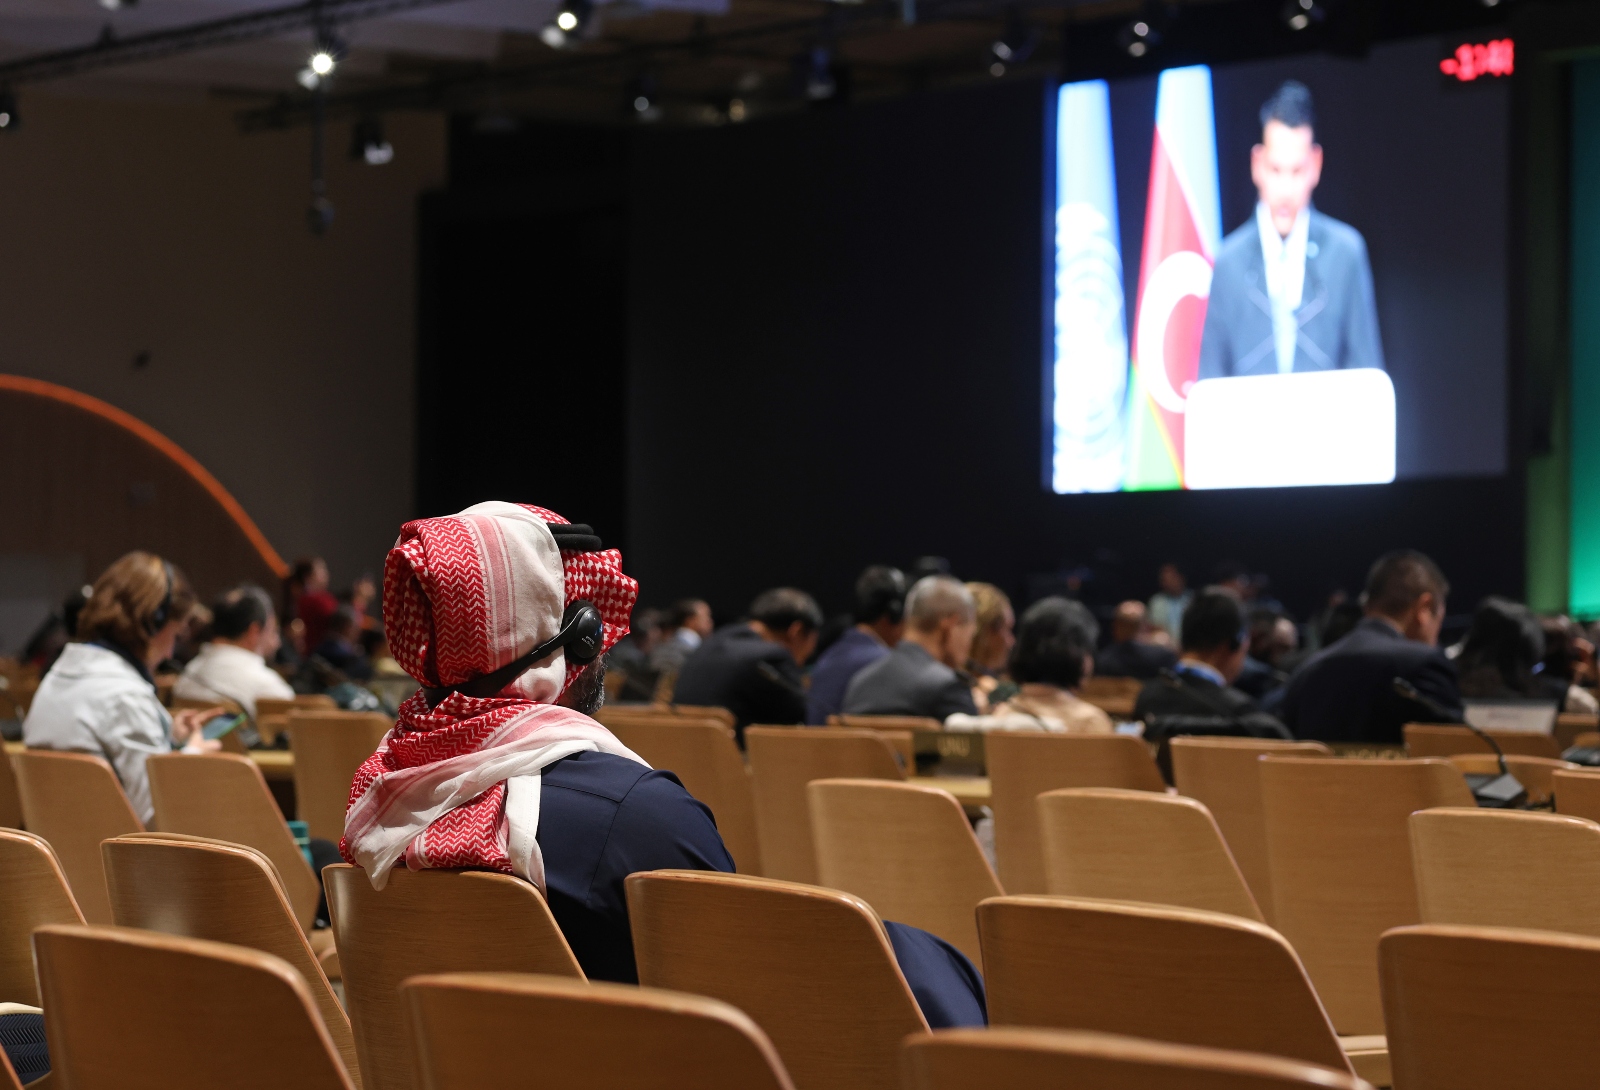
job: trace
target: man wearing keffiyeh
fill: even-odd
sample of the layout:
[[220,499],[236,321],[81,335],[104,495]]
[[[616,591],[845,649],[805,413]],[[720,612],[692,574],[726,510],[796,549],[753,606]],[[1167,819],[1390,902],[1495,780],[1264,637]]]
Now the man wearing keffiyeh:
[[[568,629],[563,623],[588,603],[599,613],[598,651],[610,650],[626,633],[638,585],[622,572],[619,552],[604,549],[594,532],[541,508],[489,501],[451,516],[407,522],[385,563],[384,620],[393,657],[424,687],[400,706],[397,724],[354,777],[341,853],[382,889],[391,868],[484,868],[521,876],[539,888],[589,979],[637,982],[624,888],[627,874],[652,869],[735,870],[709,810],[687,792],[671,772],[653,770],[591,717],[603,698],[603,658],[571,643],[523,661]],[[934,1025],[982,1024],[982,981],[961,954],[931,935],[893,923],[886,926],[911,988]]]

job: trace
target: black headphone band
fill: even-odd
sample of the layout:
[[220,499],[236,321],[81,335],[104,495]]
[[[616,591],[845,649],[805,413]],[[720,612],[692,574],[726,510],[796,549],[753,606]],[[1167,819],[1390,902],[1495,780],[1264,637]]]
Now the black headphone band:
[[165,591],[162,601],[146,623],[148,634],[152,636],[167,624],[171,612],[174,589],[173,573],[170,563],[162,558],[161,562],[165,581]]
[[429,707],[435,706],[454,691],[472,697],[494,696],[526,671],[557,651],[566,649],[568,660],[581,665],[591,663],[600,656],[604,635],[604,622],[597,608],[588,600],[576,600],[566,608],[557,634],[520,657],[490,673],[453,686],[423,689]]

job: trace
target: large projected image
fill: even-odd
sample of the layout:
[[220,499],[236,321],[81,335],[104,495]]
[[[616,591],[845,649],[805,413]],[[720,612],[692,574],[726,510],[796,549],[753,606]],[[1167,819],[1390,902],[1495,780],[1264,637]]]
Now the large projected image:
[[[1358,206],[1347,223],[1317,206],[1325,158],[1347,178],[1372,172],[1350,159],[1365,149],[1375,160],[1409,155],[1403,134],[1328,156],[1319,137],[1318,103],[1307,83],[1262,71],[1239,80],[1227,105],[1234,114],[1253,89],[1266,87],[1246,119],[1220,115],[1210,68],[1197,66],[1164,71],[1155,82],[1144,198],[1131,312],[1123,243],[1130,227],[1119,214],[1118,169],[1138,150],[1114,145],[1138,96],[1098,80],[1061,86],[1056,113],[1055,269],[1051,487],[1060,493],[1385,483],[1397,479],[1400,412],[1386,356],[1379,298],[1390,286],[1375,274]],[[1453,392],[1451,424],[1481,425],[1503,399],[1503,348],[1480,344],[1471,367],[1449,358],[1451,346],[1430,330],[1453,321],[1478,339],[1495,332],[1498,313],[1454,321],[1444,278],[1422,283],[1402,253],[1391,265],[1394,295],[1406,304],[1399,341],[1416,390],[1444,377],[1458,385],[1478,374],[1492,381]],[[1473,462],[1441,449],[1408,451],[1412,476],[1493,471],[1493,458]],[[1224,178],[1232,188],[1230,231],[1224,236]],[[1444,102],[1441,114],[1470,113],[1473,103]],[[1231,126],[1219,160],[1218,127]]]

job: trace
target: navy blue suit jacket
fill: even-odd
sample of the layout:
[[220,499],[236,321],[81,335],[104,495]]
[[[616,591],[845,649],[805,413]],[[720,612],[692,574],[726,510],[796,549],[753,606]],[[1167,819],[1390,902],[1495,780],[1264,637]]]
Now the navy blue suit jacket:
[[1408,639],[1384,621],[1368,617],[1344,637],[1308,660],[1289,682],[1280,709],[1281,716],[1296,738],[1338,742],[1401,743],[1404,723],[1431,721],[1434,717],[1423,708],[1399,696],[1392,686],[1396,676],[1411,682],[1419,692],[1458,716],[1462,709],[1455,665],[1437,648]]
[[[1358,230],[1312,209],[1310,213],[1305,278],[1301,304],[1295,314],[1299,327],[1293,364],[1293,372],[1356,368],[1385,368],[1372,276],[1365,243]],[[1275,374],[1279,373],[1259,230],[1254,216],[1224,239],[1215,260],[1200,352],[1198,379]]]

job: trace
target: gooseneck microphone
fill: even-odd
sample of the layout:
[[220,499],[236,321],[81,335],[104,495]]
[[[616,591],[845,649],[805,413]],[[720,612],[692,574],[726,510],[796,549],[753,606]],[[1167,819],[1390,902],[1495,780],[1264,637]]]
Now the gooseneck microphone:
[[1527,800],[1527,789],[1509,772],[1503,750],[1494,738],[1456,713],[1421,693],[1413,684],[1401,677],[1394,677],[1392,684],[1394,691],[1404,699],[1424,709],[1438,721],[1465,727],[1489,746],[1497,757],[1499,776],[1467,774],[1465,778],[1478,806],[1484,808],[1522,808]]

